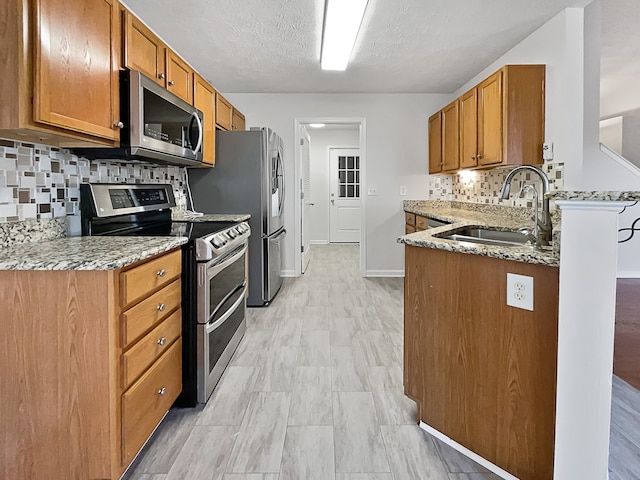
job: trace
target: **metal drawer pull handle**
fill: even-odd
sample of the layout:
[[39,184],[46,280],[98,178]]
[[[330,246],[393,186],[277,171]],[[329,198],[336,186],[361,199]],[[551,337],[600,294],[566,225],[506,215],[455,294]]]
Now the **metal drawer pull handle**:
[[163,387],[157,391],[158,395],[163,396],[166,392],[166,387]]
[[164,337],[162,337],[157,341],[158,345],[163,346],[164,346],[166,342],[166,338]]
[[164,277],[166,273],[167,272],[163,269],[162,269],[158,271],[157,274],[158,277]]
[[166,305],[163,303],[162,303],[158,305],[157,308],[158,311],[163,312],[165,309]]

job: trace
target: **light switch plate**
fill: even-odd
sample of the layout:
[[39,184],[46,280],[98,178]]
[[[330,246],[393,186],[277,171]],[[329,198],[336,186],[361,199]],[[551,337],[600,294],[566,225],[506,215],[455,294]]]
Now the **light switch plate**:
[[533,311],[534,290],[533,277],[525,276],[511,273],[507,273],[507,305],[531,311]]
[[400,186],[400,196],[406,196],[407,194],[407,187],[405,186]]

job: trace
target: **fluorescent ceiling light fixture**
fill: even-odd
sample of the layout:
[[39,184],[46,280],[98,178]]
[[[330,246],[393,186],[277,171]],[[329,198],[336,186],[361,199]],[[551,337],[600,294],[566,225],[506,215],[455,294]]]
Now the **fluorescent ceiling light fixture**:
[[325,22],[324,26],[321,65],[322,70],[335,70],[342,71],[346,70],[364,14],[368,0],[326,0]]
[[312,128],[321,128],[325,127],[325,124],[323,123],[311,123],[308,125]]

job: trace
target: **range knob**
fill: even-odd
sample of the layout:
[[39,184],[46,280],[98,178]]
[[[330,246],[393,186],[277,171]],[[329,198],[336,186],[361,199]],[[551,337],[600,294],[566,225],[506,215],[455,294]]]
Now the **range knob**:
[[213,246],[217,248],[219,248],[223,246],[226,242],[221,235],[217,235],[213,237],[212,242]]
[[226,232],[228,236],[232,238],[232,239],[237,237],[238,235],[238,233],[236,229],[235,228],[231,228]]
[[238,225],[237,229],[240,233],[244,233],[248,230],[248,226],[246,224],[242,223],[243,224]]

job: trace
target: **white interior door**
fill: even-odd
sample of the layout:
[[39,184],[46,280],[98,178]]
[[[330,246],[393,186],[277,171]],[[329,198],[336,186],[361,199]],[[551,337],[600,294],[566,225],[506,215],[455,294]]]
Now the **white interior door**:
[[330,224],[330,243],[358,243],[360,239],[360,215],[361,204],[360,197],[361,193],[360,182],[360,149],[330,149],[330,196],[329,200]]
[[309,230],[310,208],[313,204],[310,201],[311,197],[310,186],[310,137],[306,129],[302,127],[300,144],[302,164],[301,193],[300,197],[301,205],[301,244],[302,248],[301,263],[302,261],[301,270],[304,274],[309,263],[310,239]]

